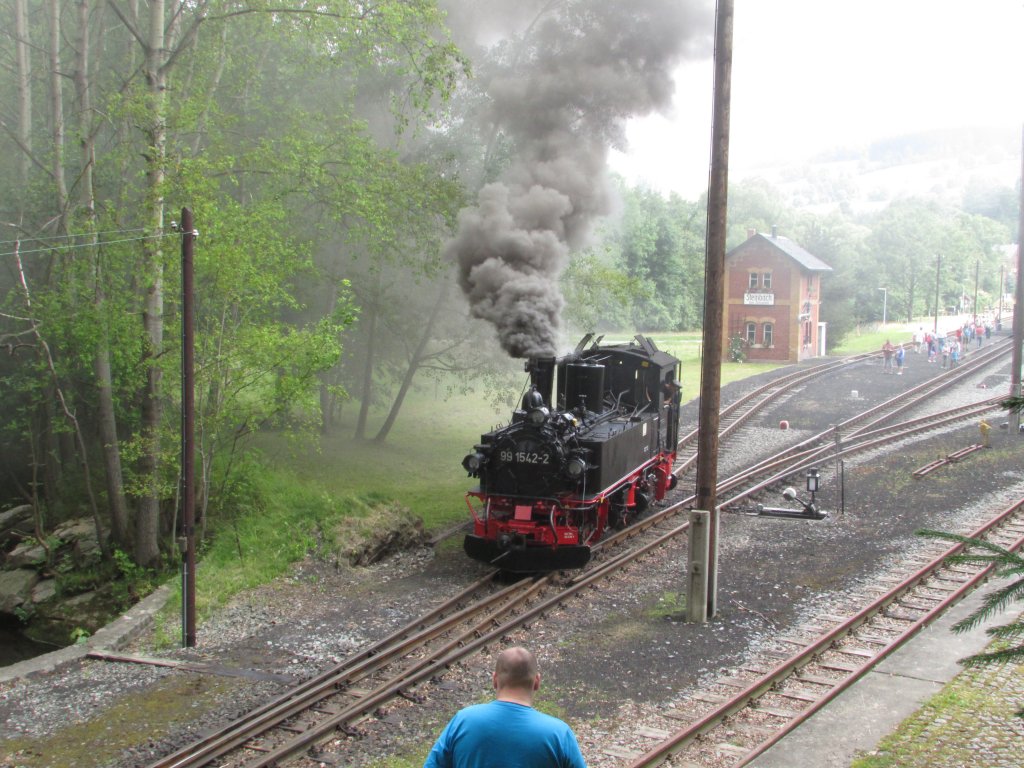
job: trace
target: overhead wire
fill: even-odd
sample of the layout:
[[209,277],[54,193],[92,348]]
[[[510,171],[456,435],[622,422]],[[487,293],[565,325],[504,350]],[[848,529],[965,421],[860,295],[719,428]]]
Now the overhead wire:
[[124,229],[106,230],[95,232],[64,234],[59,234],[36,236],[30,236],[5,240],[0,240],[0,246],[10,243],[23,242],[30,240],[36,240],[40,241],[49,240],[70,239],[90,235],[100,236],[110,234],[126,234],[134,232],[146,232],[145,228],[141,228]]
[[[17,254],[24,255],[39,253],[45,253],[57,250],[63,251],[96,247],[122,243],[137,242],[177,236],[181,233],[173,232],[168,232],[139,237],[100,241],[95,243],[84,243],[61,245],[55,245],[39,248],[24,250],[18,249],[0,253],[0,257],[9,256]],[[7,241],[11,243],[20,241]]]

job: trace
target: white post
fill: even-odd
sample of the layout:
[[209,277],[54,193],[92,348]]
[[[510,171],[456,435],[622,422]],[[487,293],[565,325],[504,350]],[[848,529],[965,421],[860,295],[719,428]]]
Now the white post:
[[691,623],[706,623],[708,619],[708,581],[709,571],[708,562],[710,554],[710,512],[701,510],[690,510],[689,516],[687,617]]

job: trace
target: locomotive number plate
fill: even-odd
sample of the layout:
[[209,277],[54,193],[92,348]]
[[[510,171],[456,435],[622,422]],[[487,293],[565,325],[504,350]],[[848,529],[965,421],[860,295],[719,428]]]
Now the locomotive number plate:
[[550,464],[550,455],[547,453],[531,451],[517,451],[505,450],[500,452],[500,460],[506,463],[533,464]]

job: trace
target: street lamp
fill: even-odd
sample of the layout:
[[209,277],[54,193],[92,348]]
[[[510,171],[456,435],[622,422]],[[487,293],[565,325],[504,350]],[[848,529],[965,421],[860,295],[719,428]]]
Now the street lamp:
[[887,322],[887,288],[879,288],[878,290],[883,291],[883,316],[882,325],[885,326]]

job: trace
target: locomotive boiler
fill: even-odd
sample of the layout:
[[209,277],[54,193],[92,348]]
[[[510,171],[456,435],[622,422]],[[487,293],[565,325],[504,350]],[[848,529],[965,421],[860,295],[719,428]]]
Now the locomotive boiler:
[[631,342],[603,345],[588,334],[571,354],[558,358],[530,358],[525,366],[531,382],[509,424],[486,434],[462,462],[469,475],[479,479],[479,486],[466,493],[474,530],[464,538],[464,549],[470,557],[510,572],[534,572],[581,567],[589,560],[592,546],[610,530],[626,526],[676,485],[672,470],[678,439],[679,405],[679,360],[657,348],[651,339],[637,334]]

